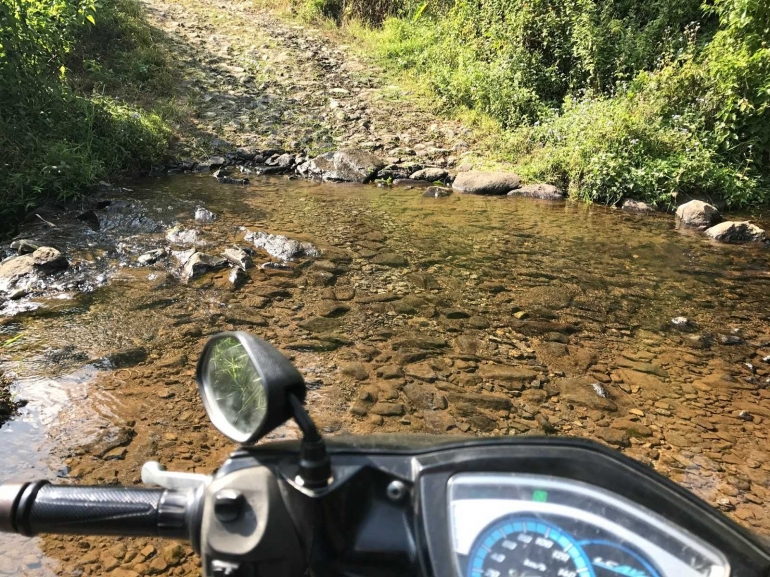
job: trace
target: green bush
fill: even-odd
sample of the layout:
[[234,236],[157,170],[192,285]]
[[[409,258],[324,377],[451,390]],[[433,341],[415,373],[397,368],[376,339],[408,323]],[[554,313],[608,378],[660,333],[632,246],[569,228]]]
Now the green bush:
[[171,84],[170,63],[144,19],[136,0],[123,0],[102,4],[97,0],[0,0],[0,220],[11,225],[4,227],[3,233],[10,233],[14,223],[28,209],[43,202],[71,200],[83,194],[100,179],[114,176],[129,170],[147,168],[162,157],[170,134],[162,118],[151,110],[151,103],[160,96],[170,93]]
[[468,110],[497,121],[506,159],[531,180],[548,180],[566,187],[575,198],[614,204],[626,196],[666,205],[682,194],[709,195],[724,198],[731,207],[768,202],[770,154],[770,52],[766,39],[770,37],[770,3],[766,0],[720,0],[704,5],[698,0],[566,0],[456,0],[450,3],[435,0],[409,7],[394,1],[389,12],[401,15],[386,19],[380,30],[357,29],[387,66],[416,73],[421,81],[429,84],[446,111]]

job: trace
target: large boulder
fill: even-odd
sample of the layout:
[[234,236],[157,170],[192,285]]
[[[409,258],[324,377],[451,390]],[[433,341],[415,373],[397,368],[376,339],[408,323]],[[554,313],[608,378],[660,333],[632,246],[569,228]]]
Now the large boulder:
[[727,221],[709,228],[705,231],[708,236],[720,242],[731,243],[756,242],[760,242],[765,240],[765,231],[757,226],[747,221]]
[[508,196],[521,196],[543,200],[563,200],[564,194],[560,189],[555,186],[547,184],[529,184],[514,190],[508,193]]
[[705,229],[719,222],[721,218],[719,211],[715,206],[699,200],[691,200],[677,208],[676,215],[678,223],[684,226],[701,229]]
[[0,291],[9,291],[23,284],[27,284],[36,278],[48,275],[66,268],[70,265],[67,260],[57,249],[50,247],[40,247],[31,253],[10,258],[0,264]]
[[248,232],[244,237],[247,242],[252,242],[255,247],[263,250],[272,256],[282,261],[288,261],[300,257],[316,257],[321,255],[320,251],[310,243],[294,240],[282,235],[275,235],[260,231],[256,232]]
[[379,170],[384,167],[385,163],[372,153],[364,150],[346,149],[320,155],[310,161],[309,174],[319,176],[324,180],[366,183],[375,178]]
[[515,189],[519,188],[520,184],[520,177],[514,173],[502,172],[491,172],[470,171],[459,173],[452,184],[453,189],[461,193],[470,194],[493,195],[504,195]]

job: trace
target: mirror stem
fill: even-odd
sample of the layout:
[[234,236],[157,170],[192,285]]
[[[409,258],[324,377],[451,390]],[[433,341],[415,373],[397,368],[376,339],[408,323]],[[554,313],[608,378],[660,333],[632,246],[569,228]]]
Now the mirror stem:
[[324,488],[328,485],[331,474],[330,460],[326,450],[325,442],[314,423],[302,405],[301,401],[293,394],[288,394],[289,399],[295,420],[303,434],[300,456],[299,473],[303,486],[312,489]]

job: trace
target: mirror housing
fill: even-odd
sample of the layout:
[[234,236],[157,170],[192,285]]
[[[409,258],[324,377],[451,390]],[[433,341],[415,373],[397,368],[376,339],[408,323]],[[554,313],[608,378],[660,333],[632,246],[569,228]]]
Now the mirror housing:
[[[208,416],[216,428],[232,440],[241,444],[252,444],[294,416],[294,410],[289,398],[293,396],[301,403],[305,400],[306,389],[303,377],[287,358],[266,341],[244,332],[224,332],[211,337],[205,346],[196,368],[196,379],[201,397]],[[252,367],[260,377],[266,400],[265,416],[248,431],[239,430],[227,417],[213,395],[212,387],[207,372],[209,362],[217,344],[227,339],[236,339],[247,355]]]

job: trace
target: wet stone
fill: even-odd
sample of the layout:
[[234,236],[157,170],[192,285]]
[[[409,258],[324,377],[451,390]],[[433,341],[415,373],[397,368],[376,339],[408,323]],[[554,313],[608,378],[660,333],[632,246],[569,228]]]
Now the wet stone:
[[624,447],[629,445],[628,434],[626,431],[618,429],[606,427],[597,427],[593,433],[600,439],[611,445],[615,446]]
[[403,390],[404,394],[410,402],[413,407],[418,409],[439,410],[446,409],[448,405],[447,398],[435,388],[421,383],[408,383]]
[[565,195],[560,189],[555,186],[547,184],[529,184],[523,186],[508,193],[508,196],[519,196],[538,199],[541,200],[549,200],[554,201],[563,200]]
[[639,362],[622,358],[615,361],[619,367],[628,368],[638,372],[651,374],[663,378],[668,378],[668,372],[664,369],[651,363]]
[[718,210],[715,206],[699,200],[692,200],[678,207],[676,213],[676,218],[678,223],[683,226],[701,229],[707,228],[719,222],[721,216]]
[[381,402],[377,402],[368,410],[373,414],[383,416],[402,416],[404,413],[404,406],[399,403]]
[[195,244],[198,240],[199,231],[192,229],[186,229],[177,225],[169,230],[166,235],[166,239],[172,244],[185,245],[190,245]]
[[628,212],[639,213],[650,213],[655,211],[654,207],[644,202],[631,199],[624,199],[621,205],[621,209]]
[[308,283],[313,286],[329,286],[334,284],[336,280],[336,276],[332,273],[325,271],[312,271],[308,276]]
[[359,381],[367,380],[369,378],[369,374],[366,368],[362,363],[358,362],[351,362],[349,363],[345,363],[340,365],[340,370],[343,374],[351,377]]
[[499,365],[483,364],[479,366],[478,374],[483,378],[487,380],[502,382],[510,385],[516,383],[522,384],[528,383],[537,378],[538,374],[534,371],[523,367],[515,367]]
[[315,311],[319,316],[326,317],[340,317],[350,311],[350,306],[346,304],[331,300],[324,300],[317,303],[315,307]]
[[425,432],[435,434],[444,434],[456,427],[456,423],[450,414],[445,411],[435,410],[427,410],[423,412]]
[[404,367],[404,372],[406,376],[430,383],[435,382],[438,377],[430,365],[423,363],[419,363]]
[[370,260],[374,264],[391,267],[403,267],[409,264],[406,258],[399,254],[394,253],[384,252],[376,255]]
[[376,371],[377,376],[383,379],[396,379],[400,378],[404,376],[404,371],[400,366],[396,365],[385,365],[378,368]]
[[561,401],[584,407],[591,409],[613,412],[617,410],[617,406],[615,402],[608,398],[597,393],[593,385],[595,384],[588,379],[582,378],[566,379],[557,383]]
[[757,226],[747,221],[727,221],[706,229],[706,235],[715,240],[720,242],[731,243],[760,242],[765,240],[765,231]]
[[300,323],[299,326],[305,330],[314,333],[325,333],[332,332],[338,329],[342,326],[342,320],[337,318],[322,317],[318,316],[319,317],[313,317]]
[[226,267],[226,261],[224,258],[205,254],[206,253],[195,252],[187,261],[184,266],[182,274],[183,279],[187,281],[195,279],[211,271],[220,269]]
[[506,411],[511,410],[512,404],[509,398],[490,395],[463,393],[447,392],[446,395],[450,403],[456,404],[467,403],[472,407],[476,407],[490,410],[499,411],[503,410]]
[[228,276],[228,282],[235,288],[239,288],[248,281],[248,276],[243,269],[239,268],[235,268],[231,270]]
[[413,333],[400,336],[394,339],[392,343],[394,348],[415,349],[426,350],[443,348],[447,346],[447,342],[442,337],[423,334]]
[[116,351],[109,354],[94,362],[95,365],[101,368],[114,369],[119,369],[134,366],[145,361],[148,356],[147,350],[142,347],[133,347],[127,349]]
[[195,212],[194,217],[194,221],[202,223],[210,223],[217,219],[217,215],[207,209],[202,207],[198,207]]
[[409,177],[410,179],[419,180],[423,180],[432,182],[444,180],[448,175],[446,170],[438,168],[425,168],[412,173]]
[[275,258],[283,261],[287,261],[302,257],[317,257],[321,254],[319,250],[310,243],[294,240],[282,235],[274,235],[260,231],[255,232],[248,232],[244,238],[247,242],[252,242],[256,248],[263,250]]
[[520,186],[520,179],[518,175],[512,173],[500,172],[489,172],[469,171],[458,174],[453,182],[452,187],[456,191],[467,194],[498,195],[504,195]]
[[460,309],[448,309],[444,311],[444,315],[449,319],[466,319],[471,316],[465,311]]
[[177,565],[185,558],[186,554],[185,549],[179,544],[175,543],[163,547],[160,556],[168,565],[173,566]]
[[237,325],[247,325],[257,327],[263,327],[268,325],[267,320],[253,309],[247,306],[239,305],[231,305],[226,310],[224,314],[225,321]]
[[50,247],[41,247],[30,253],[10,258],[0,263],[0,291],[9,291],[21,284],[30,281],[39,276],[46,276],[67,268],[69,264],[67,260],[57,249]]
[[245,270],[254,266],[253,262],[249,254],[239,247],[231,247],[222,252],[223,256],[227,261],[240,268]]
[[137,258],[137,263],[141,266],[151,265],[155,263],[169,254],[168,249],[164,248],[160,248],[148,252],[141,255]]
[[347,149],[323,154],[310,161],[309,172],[313,175],[320,177],[325,180],[366,183],[374,179],[380,169],[384,167],[385,163],[372,153],[364,150]]
[[427,198],[445,198],[451,195],[453,191],[451,188],[435,186],[431,186],[423,192],[422,197]]
[[13,241],[10,245],[11,250],[16,250],[18,255],[30,254],[40,248],[40,246],[37,242],[27,239],[19,239]]

